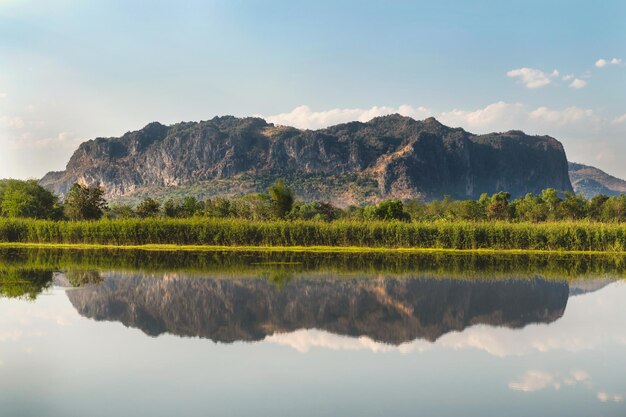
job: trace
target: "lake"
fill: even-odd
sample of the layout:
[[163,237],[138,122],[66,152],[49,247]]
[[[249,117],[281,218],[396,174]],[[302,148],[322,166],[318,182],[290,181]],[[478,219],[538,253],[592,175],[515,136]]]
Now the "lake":
[[0,249],[0,407],[2,416],[342,416],[626,416],[626,290],[626,258],[618,256],[432,254],[366,254],[217,252],[163,252]]

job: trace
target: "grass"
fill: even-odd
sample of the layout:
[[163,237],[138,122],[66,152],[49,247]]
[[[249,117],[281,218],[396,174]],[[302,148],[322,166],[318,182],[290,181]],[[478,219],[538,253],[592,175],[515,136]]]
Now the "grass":
[[48,249],[109,250],[114,249],[129,250],[152,251],[231,252],[293,252],[316,253],[413,253],[418,254],[422,253],[477,254],[527,254],[531,255],[536,254],[592,255],[597,254],[622,255],[626,256],[626,252],[621,251],[567,250],[543,250],[521,249],[466,249],[403,247],[369,247],[347,246],[241,246],[233,245],[229,246],[205,245],[152,244],[130,245],[88,244],[38,243],[0,242],[0,248]]
[[104,220],[95,222],[61,222],[19,219],[0,219],[0,244],[6,246],[18,246],[72,248],[122,248],[152,250],[181,250],[296,251],[319,252],[336,251],[359,252],[420,252],[431,251],[496,253],[501,252],[537,253],[541,252],[586,253],[623,253],[626,249],[626,225],[615,223],[596,223],[587,221],[542,223],[480,222],[457,221],[451,222],[343,221],[329,223],[313,221],[254,221],[235,219],[197,219]]

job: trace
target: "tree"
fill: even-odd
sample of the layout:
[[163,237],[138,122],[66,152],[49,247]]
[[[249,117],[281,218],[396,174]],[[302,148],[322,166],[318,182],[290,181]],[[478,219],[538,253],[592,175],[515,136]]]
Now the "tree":
[[491,200],[486,207],[486,213],[488,218],[492,220],[505,220],[510,218],[509,202],[510,198],[510,194],[507,192],[500,192],[492,195]]
[[205,202],[205,215],[209,217],[224,218],[236,215],[233,211],[233,205],[229,199],[222,197],[216,197]]
[[485,210],[478,201],[472,200],[465,200],[458,203],[458,217],[465,220],[480,220],[484,219],[485,215]]
[[189,196],[184,199],[180,207],[180,215],[187,218],[192,217],[198,214],[201,214],[203,208],[201,203],[193,196]]
[[611,197],[604,203],[602,213],[602,220],[607,221],[626,221],[626,197],[625,193],[620,195]]
[[576,220],[584,218],[586,215],[586,202],[584,198],[580,195],[575,194],[570,192],[565,192],[565,199],[561,203],[559,207],[560,217],[571,220]]
[[403,203],[399,200],[386,200],[375,206],[369,206],[365,208],[364,214],[366,218],[381,220],[401,220],[406,221],[410,220],[410,215],[404,211]]
[[268,190],[271,208],[273,215],[277,218],[284,219],[288,213],[292,210],[294,199],[292,190],[286,187],[283,179],[278,179]]
[[541,197],[529,193],[523,198],[516,199],[514,202],[515,212],[515,216],[520,220],[524,220],[534,222],[546,221],[548,214],[548,207],[543,201]]
[[99,186],[84,186],[75,182],[64,200],[64,210],[67,217],[71,220],[97,220],[101,218],[107,208],[107,203],[104,197],[104,190]]
[[180,217],[181,209],[180,205],[175,202],[174,200],[170,199],[168,199],[163,205],[163,209],[162,207],[164,217],[173,218]]
[[308,203],[296,202],[293,207],[290,214],[290,218],[296,219],[313,220],[321,220],[329,222],[338,219],[341,214],[340,210],[328,203],[322,202],[310,202]]
[[108,219],[128,219],[137,217],[137,214],[132,206],[128,204],[122,204],[118,205],[112,206],[105,212],[105,217]]
[[610,199],[607,195],[599,194],[590,199],[587,203],[587,214],[590,219],[595,220],[601,220],[603,209],[604,204]]
[[552,220],[556,219],[558,214],[558,209],[561,202],[562,201],[558,195],[558,193],[555,189],[549,188],[542,191],[541,196],[542,201],[546,204],[548,211],[548,219]]
[[22,217],[44,219],[57,219],[61,217],[61,210],[58,204],[58,197],[39,185],[35,180],[23,180],[0,180],[0,215],[7,217]]
[[159,213],[160,209],[160,203],[153,199],[149,197],[147,197],[137,206],[136,211],[137,214],[140,218],[157,217]]

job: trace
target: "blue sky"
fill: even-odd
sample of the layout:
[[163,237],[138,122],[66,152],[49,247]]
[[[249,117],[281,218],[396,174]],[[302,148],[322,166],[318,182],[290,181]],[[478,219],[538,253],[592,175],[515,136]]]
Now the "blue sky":
[[275,122],[310,128],[397,111],[418,118],[433,115],[446,123],[478,133],[516,128],[535,134],[549,134],[564,142],[569,159],[592,164],[626,178],[626,93],[626,2],[527,1],[523,2],[481,1],[319,1],[311,2],[263,1],[162,1],[0,0],[0,177],[39,177],[49,170],[61,170],[79,142],[98,136],[117,136],[156,120],[166,123],[207,119],[219,114],[261,115]]

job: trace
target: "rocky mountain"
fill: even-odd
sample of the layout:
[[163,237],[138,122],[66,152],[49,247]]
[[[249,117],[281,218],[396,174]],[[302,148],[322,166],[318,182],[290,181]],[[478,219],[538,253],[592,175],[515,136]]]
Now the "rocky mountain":
[[302,276],[293,278],[282,286],[274,285],[271,280],[248,278],[191,277],[179,274],[154,275],[107,273],[101,283],[67,291],[70,302],[82,316],[103,321],[117,321],[153,336],[165,333],[182,336],[207,338],[217,342],[256,341],[276,333],[290,332],[301,329],[317,329],[351,337],[366,336],[374,340],[397,345],[420,338],[432,341],[451,331],[459,331],[476,324],[519,328],[531,323],[549,323],[561,317],[567,305],[569,290],[567,282],[538,278],[495,281],[481,280],[476,281],[421,277],[394,278],[381,276],[371,280],[364,277],[338,279],[331,274],[327,277]]
[[577,163],[569,162],[569,173],[573,188],[576,193],[581,193],[587,198],[591,198],[596,195],[601,194],[612,196],[618,195],[626,192],[626,181],[612,176],[597,168]]
[[153,122],[139,131],[127,133],[119,138],[100,138],[83,143],[72,156],[65,171],[48,173],[40,183],[60,195],[66,193],[73,183],[102,184],[109,199],[149,194],[158,197],[176,190],[178,195],[189,194],[204,197],[264,191],[277,177],[285,178],[299,198],[329,200],[340,206],[388,198],[440,198],[447,195],[457,198],[477,198],[480,194],[507,191],[516,196],[550,187],[565,191],[572,190],[568,175],[566,156],[561,143],[549,136],[529,136],[520,131],[476,135],[459,128],[446,127],[433,118],[420,121],[397,115],[376,118],[366,123],[352,122],[314,131],[274,125],[259,118],[218,117],[197,123],[181,123],[168,126]]

